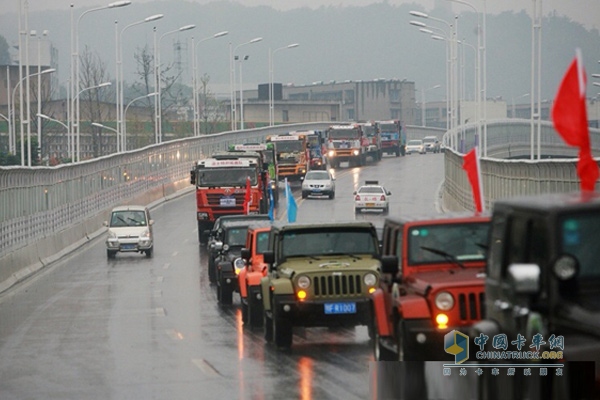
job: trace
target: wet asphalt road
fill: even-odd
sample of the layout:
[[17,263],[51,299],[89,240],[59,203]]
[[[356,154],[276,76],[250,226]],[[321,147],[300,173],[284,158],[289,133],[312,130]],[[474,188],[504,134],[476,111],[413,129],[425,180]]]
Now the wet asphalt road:
[[[118,254],[116,259],[107,260],[103,236],[0,297],[0,399],[325,399],[369,399],[369,363],[373,358],[366,327],[335,330],[316,328],[295,330],[292,352],[280,352],[264,341],[262,331],[243,328],[237,294],[232,306],[218,306],[215,290],[208,280],[205,248],[198,244],[194,197],[189,193],[150,210],[154,219],[155,251],[152,259],[138,254]],[[359,168],[339,168],[336,172],[336,199],[301,199],[299,187],[292,186],[298,205],[298,222],[364,219],[382,227],[384,217],[374,213],[355,216],[352,192],[366,180],[378,180],[392,192],[390,215],[436,213],[436,194],[443,177],[443,154],[384,157],[380,163]],[[281,195],[276,218],[286,219],[285,198]]]

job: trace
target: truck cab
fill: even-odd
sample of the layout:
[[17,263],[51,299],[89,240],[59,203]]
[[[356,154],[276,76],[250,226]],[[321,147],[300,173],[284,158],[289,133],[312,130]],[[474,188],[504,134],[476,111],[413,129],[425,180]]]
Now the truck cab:
[[[597,242],[600,235],[600,196],[596,193],[570,193],[566,194],[550,194],[527,197],[517,197],[495,202],[493,214],[485,284],[486,296],[485,319],[473,326],[471,336],[485,335],[491,339],[498,334],[504,334],[513,339],[522,334],[529,345],[535,335],[541,335],[546,345],[540,348],[541,355],[546,354],[540,362],[571,361],[592,361],[596,362],[595,386],[596,394],[600,392],[600,278],[600,247]],[[574,375],[566,379],[556,379],[556,384],[564,384],[570,396],[557,398],[585,398],[577,394],[581,387]],[[508,392],[522,392],[525,388],[517,387],[513,381],[503,382]],[[555,398],[553,393],[544,392],[542,387],[540,398]],[[561,338],[563,346],[554,347],[551,338]],[[484,382],[485,390],[490,393],[495,385]]]
[[481,319],[484,305],[484,272],[487,240],[489,228],[489,216],[475,215],[468,213],[454,213],[425,216],[386,218],[383,230],[383,255],[395,255],[399,262],[391,268],[384,268],[378,289],[372,294],[375,318],[374,356],[377,361],[405,360],[410,361],[428,361],[447,360],[443,347],[444,335],[454,329],[464,329]]

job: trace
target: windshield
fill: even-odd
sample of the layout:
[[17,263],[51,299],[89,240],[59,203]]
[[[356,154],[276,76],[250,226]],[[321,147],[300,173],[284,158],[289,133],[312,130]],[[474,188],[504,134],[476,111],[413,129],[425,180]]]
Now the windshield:
[[424,138],[423,141],[425,143],[434,143],[436,140],[436,138]]
[[229,245],[231,247],[237,247],[244,246],[246,242],[247,227],[240,227],[238,228],[233,228],[227,229],[224,240],[224,243]]
[[110,225],[112,227],[140,226],[147,226],[146,216],[144,211],[127,210],[125,211],[116,211],[112,213]]
[[360,137],[360,132],[356,129],[330,129],[328,133],[328,138],[331,139],[356,139]]
[[572,255],[579,261],[579,269],[578,280],[593,278],[597,279],[600,278],[600,265],[598,261],[600,258],[600,246],[598,246],[598,238],[600,234],[600,214],[596,213],[585,213],[566,216],[561,219],[559,227],[560,231],[560,249],[559,254],[564,253]]
[[290,140],[288,141],[279,141],[275,142],[276,149],[278,154],[285,153],[294,153],[303,152],[304,150],[303,142],[299,140]]
[[422,141],[420,140],[410,140],[408,143],[409,146],[417,146],[422,145]]
[[201,187],[211,187],[234,186],[245,187],[247,178],[250,177],[251,185],[254,186],[257,184],[257,180],[256,169],[252,168],[205,168],[198,170],[198,174],[197,185]]
[[258,254],[262,254],[266,251],[269,250],[269,232],[259,232],[256,237],[256,253]]
[[396,125],[394,124],[380,124],[379,127],[379,129],[382,134],[385,133],[398,133],[398,129]]
[[366,125],[364,126],[363,127],[363,131],[367,137],[374,137],[376,134],[376,130],[375,126],[370,125]]
[[381,136],[382,137],[382,141],[385,141],[398,140],[399,136],[398,133],[382,133]]
[[283,236],[281,247],[281,255],[285,258],[292,256],[324,256],[334,254],[376,254],[378,250],[377,237],[373,231],[362,229],[352,229],[340,230],[340,227],[335,229],[301,230],[293,232],[286,232]]
[[328,172],[324,171],[311,171],[306,174],[305,179],[306,180],[328,180],[330,179],[329,174]]
[[409,264],[425,264],[430,263],[449,262],[443,255],[435,253],[422,248],[425,247],[430,248],[448,254],[458,261],[484,261],[486,256],[485,247],[488,239],[489,223],[466,223],[459,224],[428,225],[410,228],[408,232],[408,252]]

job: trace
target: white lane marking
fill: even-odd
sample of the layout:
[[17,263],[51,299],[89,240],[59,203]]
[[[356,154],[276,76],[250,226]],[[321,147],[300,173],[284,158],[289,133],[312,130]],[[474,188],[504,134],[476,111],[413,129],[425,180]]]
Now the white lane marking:
[[220,376],[221,374],[207,361],[203,359],[192,359],[192,361],[205,375],[214,376]]

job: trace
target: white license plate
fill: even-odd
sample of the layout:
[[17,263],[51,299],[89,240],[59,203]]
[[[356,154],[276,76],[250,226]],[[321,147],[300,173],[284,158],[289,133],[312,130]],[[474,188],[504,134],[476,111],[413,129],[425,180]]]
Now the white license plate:
[[235,207],[236,203],[235,197],[221,197],[220,200],[220,205],[223,207]]
[[324,303],[324,314],[352,314],[356,313],[356,303],[352,302],[339,302],[335,303]]

